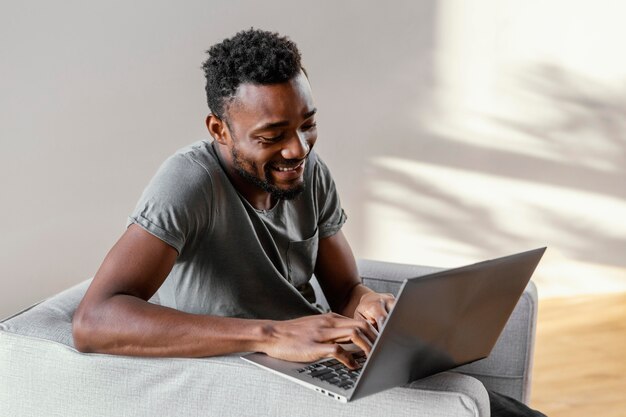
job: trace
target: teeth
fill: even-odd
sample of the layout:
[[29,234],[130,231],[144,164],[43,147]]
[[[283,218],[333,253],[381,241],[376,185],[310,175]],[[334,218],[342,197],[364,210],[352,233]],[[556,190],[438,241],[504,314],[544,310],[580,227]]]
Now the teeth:
[[279,171],[284,172],[293,171],[300,167],[303,164],[301,163],[294,167],[274,167]]

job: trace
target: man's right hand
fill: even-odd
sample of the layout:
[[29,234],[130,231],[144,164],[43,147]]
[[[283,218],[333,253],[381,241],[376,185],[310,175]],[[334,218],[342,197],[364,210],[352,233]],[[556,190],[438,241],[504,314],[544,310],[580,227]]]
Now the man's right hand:
[[359,367],[350,353],[340,344],[353,343],[369,355],[373,343],[376,338],[376,333],[370,324],[362,320],[351,319],[335,313],[329,313],[320,315],[309,316],[283,321],[270,321],[264,328],[265,340],[258,350],[276,358],[296,362],[311,362],[327,357],[333,357],[352,369]]

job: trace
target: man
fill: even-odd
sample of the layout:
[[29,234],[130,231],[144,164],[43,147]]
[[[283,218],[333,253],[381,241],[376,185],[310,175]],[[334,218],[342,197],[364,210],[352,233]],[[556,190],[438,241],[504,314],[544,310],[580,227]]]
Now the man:
[[[81,351],[144,356],[209,356],[245,351],[259,351],[278,358],[296,361],[310,361],[331,356],[353,368],[357,365],[341,343],[352,342],[368,353],[375,336],[374,326],[383,321],[394,301],[390,294],[377,294],[361,284],[352,252],[340,228],[346,220],[329,170],[312,150],[317,139],[314,104],[309,82],[300,62],[300,55],[294,43],[269,32],[248,30],[211,48],[204,66],[208,101],[211,111],[205,122],[213,140],[195,144],[167,159],[144,192],[124,234],[109,252],[74,316],[73,330],[76,347]],[[309,280],[314,272],[334,313],[318,314]],[[168,278],[160,294],[166,306],[158,306],[147,302]]]
[[[201,141],[178,151],[163,164],[142,195],[125,232],[106,257],[73,317],[74,344],[80,351],[129,355],[196,357],[256,350],[281,359],[306,362],[332,356],[352,369],[358,367],[353,358],[341,345],[350,341],[369,354],[378,328],[395,302],[392,295],[377,293],[361,285],[353,254],[341,228],[346,220],[329,170],[313,150],[317,137],[315,109],[311,88],[295,44],[277,34],[251,29],[213,46],[203,67],[206,77],[207,100],[211,111],[205,122],[213,141]],[[315,305],[315,296],[309,281],[314,272],[334,313],[322,313]],[[148,302],[158,289],[162,307]]]

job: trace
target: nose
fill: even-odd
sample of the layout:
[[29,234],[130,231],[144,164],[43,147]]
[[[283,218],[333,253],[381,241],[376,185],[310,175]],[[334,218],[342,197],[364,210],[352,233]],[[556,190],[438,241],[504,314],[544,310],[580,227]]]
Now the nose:
[[296,133],[287,141],[281,151],[281,155],[284,159],[289,160],[297,160],[305,158],[308,153],[310,149],[309,145],[304,137]]

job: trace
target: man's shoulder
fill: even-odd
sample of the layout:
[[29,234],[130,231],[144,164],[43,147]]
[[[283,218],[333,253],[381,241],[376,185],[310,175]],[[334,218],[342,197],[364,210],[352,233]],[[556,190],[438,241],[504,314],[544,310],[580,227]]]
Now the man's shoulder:
[[185,201],[192,199],[210,198],[215,181],[215,165],[219,165],[210,155],[210,142],[204,141],[198,141],[177,150],[164,160],[143,193],[156,198],[169,200],[173,198]]
[[170,183],[178,184],[184,188],[211,187],[226,183],[226,178],[211,141],[205,140],[201,140],[180,148],[163,161],[153,181],[163,181]]
[[204,171],[210,176],[215,169],[219,169],[219,164],[215,157],[211,142],[207,140],[201,140],[179,148],[163,163],[171,168],[178,169],[195,170],[200,172]]

